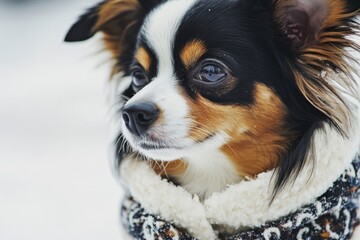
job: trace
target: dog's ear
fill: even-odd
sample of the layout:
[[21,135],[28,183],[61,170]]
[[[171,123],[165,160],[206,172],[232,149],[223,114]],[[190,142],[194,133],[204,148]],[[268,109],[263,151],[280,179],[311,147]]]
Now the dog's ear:
[[330,28],[339,26],[345,18],[351,18],[351,13],[354,12],[360,8],[360,1],[348,0],[275,0],[275,17],[280,25],[281,30],[284,35],[291,43],[295,49],[300,49],[315,45],[320,42],[322,33],[325,30]]
[[289,40],[294,48],[301,48],[316,43],[319,39],[319,33],[323,25],[328,11],[328,7],[325,3],[326,0],[277,0],[276,3],[276,7],[275,16],[280,25],[281,30],[286,38]]
[[132,53],[136,45],[137,40],[137,36],[141,28],[143,22],[147,14],[164,0],[105,0],[90,9],[78,19],[78,20],[69,30],[65,38],[65,42],[75,42],[87,40],[98,32],[103,33],[103,38],[105,49],[110,51],[115,60],[115,64],[113,70],[113,74],[117,73],[127,68],[131,61],[132,57]]
[[130,25],[135,23],[135,22],[143,20],[144,16],[149,12],[162,1],[160,0],[106,0],[89,9],[82,15],[79,18],[72,26],[65,37],[65,42],[73,42],[84,41],[90,38],[98,32],[102,31],[108,34],[120,34],[125,31]]
[[[342,95],[340,88],[334,86],[339,85],[348,92],[355,95],[354,72],[351,67],[351,63],[354,59],[349,53],[349,49],[360,50],[359,46],[350,36],[358,33],[359,25],[354,19],[358,14],[360,6],[360,0],[273,0],[274,6],[274,17],[276,22],[279,27],[279,32],[282,37],[288,44],[287,53],[289,53],[292,61],[288,61],[291,66],[296,86],[309,103],[310,103],[340,129],[346,130],[349,112]],[[330,83],[328,76],[332,73],[344,73],[345,78],[334,77]]]
[[84,41],[90,38],[96,33],[94,28],[99,18],[98,14],[101,7],[104,3],[104,2],[101,3],[87,10],[87,12],[80,16],[78,20],[74,23],[68,32],[65,38],[65,42],[73,42]]

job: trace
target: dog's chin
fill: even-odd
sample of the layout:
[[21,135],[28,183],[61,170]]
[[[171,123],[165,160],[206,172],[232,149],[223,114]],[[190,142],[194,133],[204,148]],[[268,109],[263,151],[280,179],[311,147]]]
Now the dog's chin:
[[186,157],[186,154],[191,146],[193,144],[188,144],[189,146],[178,146],[167,144],[164,143],[159,141],[155,142],[151,142],[147,141],[147,142],[141,140],[137,141],[133,139],[128,139],[129,142],[133,149],[139,153],[144,157],[149,159],[163,161],[172,161],[180,159]]
[[195,152],[196,154],[206,152],[210,149],[216,149],[222,146],[226,142],[227,138],[225,134],[221,133],[215,133],[211,134],[200,141],[195,141],[192,139],[185,137],[181,137],[177,139],[169,139],[161,137],[150,132],[145,136],[141,137],[135,136],[123,125],[122,131],[123,135],[134,151],[137,152],[145,158],[150,160],[163,161],[173,161],[177,160],[191,157]]
[[135,138],[130,132],[125,129],[123,132],[125,138],[130,145],[133,150],[141,155],[147,159],[163,161],[172,161],[180,159],[185,156],[186,148],[185,146],[179,147],[181,146],[173,146],[160,140],[156,141],[148,141],[150,140],[145,141],[140,138]]
[[181,146],[177,146],[159,142],[147,142],[140,140],[136,140],[131,136],[126,137],[125,133],[125,137],[128,141],[133,149],[147,159],[155,160],[160,161],[173,161],[177,160],[191,157],[192,153],[200,153],[208,151],[208,149],[212,149],[219,148],[223,144],[224,140],[222,136],[216,134],[212,135],[200,142],[195,142],[190,140],[178,141],[185,143]]

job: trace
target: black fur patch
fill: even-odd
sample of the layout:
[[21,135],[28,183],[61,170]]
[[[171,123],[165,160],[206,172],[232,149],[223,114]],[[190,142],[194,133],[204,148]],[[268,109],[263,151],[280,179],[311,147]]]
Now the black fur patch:
[[[149,45],[145,39],[146,38],[140,37],[142,36],[141,34],[138,40],[137,47],[132,51],[135,52],[137,48],[143,47],[150,56],[151,62],[150,66],[150,70],[148,74],[148,79],[151,80],[157,76],[158,72],[158,67],[159,63],[158,58],[155,52],[154,51]],[[132,64],[126,68],[125,75],[130,75],[132,74],[131,69],[135,66],[140,64],[135,61],[134,60],[134,56],[132,56]]]
[[[173,50],[176,73],[182,85],[191,97],[196,97],[197,92],[212,101],[221,104],[252,105],[254,98],[254,83],[263,83],[275,91],[287,107],[288,114],[286,131],[294,132],[296,136],[286,154],[279,155],[280,165],[277,172],[276,181],[277,189],[281,188],[290,178],[298,173],[304,164],[307,154],[311,149],[311,137],[322,121],[326,121],[325,116],[311,105],[298,90],[293,73],[291,62],[295,61],[296,55],[291,45],[281,33],[281,29],[274,23],[272,4],[268,1],[251,0],[233,1],[200,0],[186,15],[181,24],[177,33]],[[187,72],[180,59],[179,53],[188,42],[195,39],[204,42],[208,51],[203,58],[215,58],[225,63],[237,79],[237,83],[234,89],[224,95],[218,95],[216,91],[212,92],[204,92],[190,87]]]
[[360,9],[360,1],[356,0],[346,0],[348,8],[348,10],[347,8],[348,12],[352,12],[359,11]]

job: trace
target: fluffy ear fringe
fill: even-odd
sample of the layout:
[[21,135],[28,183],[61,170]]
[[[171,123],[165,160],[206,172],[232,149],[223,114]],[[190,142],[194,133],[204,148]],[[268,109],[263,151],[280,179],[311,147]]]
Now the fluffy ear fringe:
[[[350,37],[359,34],[359,24],[354,21],[359,12],[359,8],[352,12],[347,11],[354,8],[353,4],[351,9],[346,0],[321,0],[321,3],[326,9],[319,8],[319,11],[326,11],[326,14],[321,21],[316,37],[310,42],[297,49],[293,49],[296,61],[290,66],[293,70],[296,83],[299,90],[310,103],[327,117],[336,128],[345,134],[349,126],[349,108],[344,100],[346,94],[359,99],[355,79],[357,72],[352,67],[357,61],[352,54],[352,50],[356,52],[360,52],[360,46]],[[277,0],[275,6],[276,12],[275,17],[277,18],[280,25],[284,24],[282,14],[286,12],[286,8],[303,2],[306,0]],[[335,74],[340,76],[333,79],[329,79],[328,75]],[[314,2],[319,2],[319,0],[314,0]]]
[[[343,0],[272,0],[275,5],[274,15],[281,37],[284,48],[282,64],[292,73],[288,80],[298,89],[300,94],[319,112],[319,118],[315,118],[304,135],[295,144],[296,148],[287,155],[284,159],[280,159],[280,163],[275,176],[275,186],[273,198],[287,183],[290,178],[296,179],[306,162],[309,156],[316,156],[312,146],[313,134],[317,129],[321,129],[324,120],[337,130],[345,138],[351,137],[352,115],[349,98],[359,102],[358,84],[355,80],[360,78],[360,72],[354,68],[359,65],[359,57],[354,54],[360,53],[360,47],[354,37],[360,33],[359,24],[356,19],[359,14],[360,3],[353,3],[354,1]],[[304,1],[308,4],[314,3],[325,8],[326,15],[318,14],[322,19],[318,29],[311,31],[317,35],[300,46],[295,44],[284,31],[284,15],[289,7],[293,7]],[[298,118],[303,117],[298,114]],[[325,9],[317,9],[323,11]]]
[[110,50],[117,63],[114,67],[112,76],[122,70],[121,61],[126,62],[131,54],[132,49],[136,43],[136,38],[146,14],[158,4],[161,0],[105,0],[91,8],[84,14],[78,20],[70,29],[65,38],[65,42],[75,42],[87,40],[98,32],[103,32],[104,50]]

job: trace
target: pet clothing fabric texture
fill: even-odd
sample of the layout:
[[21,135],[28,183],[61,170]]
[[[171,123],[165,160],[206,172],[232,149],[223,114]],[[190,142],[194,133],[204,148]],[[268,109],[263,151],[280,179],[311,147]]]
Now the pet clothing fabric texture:
[[[315,202],[299,209],[295,212],[283,217],[278,220],[268,222],[258,227],[241,231],[234,235],[230,236],[219,236],[219,239],[230,240],[280,240],[293,239],[302,240],[309,239],[313,240],[322,239],[351,239],[354,228],[359,224],[359,217],[357,211],[359,206],[360,184],[360,158],[359,154],[345,171],[323,195],[317,198]],[[148,212],[136,201],[128,194],[123,202],[121,210],[121,215],[122,223],[128,232],[134,239],[141,240],[197,240],[197,238],[193,237],[185,230],[180,228],[173,223],[163,220],[161,216],[152,214]]]

